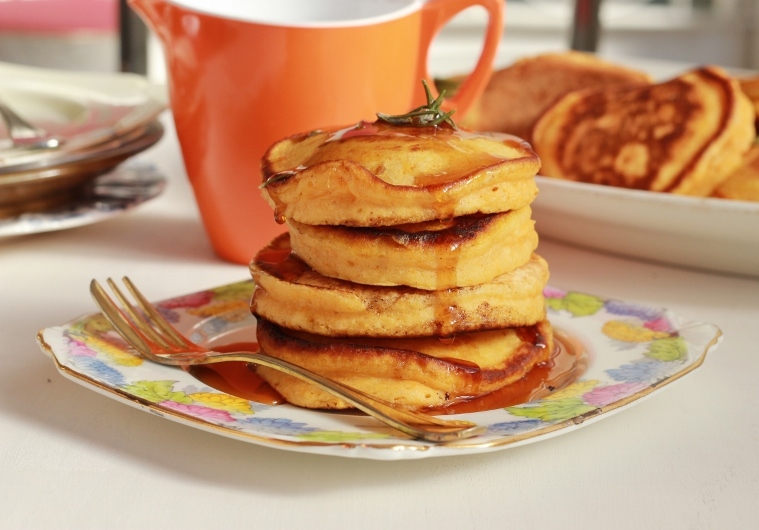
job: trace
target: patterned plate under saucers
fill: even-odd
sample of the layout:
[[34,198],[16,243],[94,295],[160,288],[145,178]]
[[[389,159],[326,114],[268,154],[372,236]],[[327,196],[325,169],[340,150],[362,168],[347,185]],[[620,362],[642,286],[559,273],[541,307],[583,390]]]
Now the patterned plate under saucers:
[[81,194],[82,189],[90,184],[98,177],[118,166],[128,159],[156,144],[162,138],[164,129],[160,122],[156,120],[144,126],[96,146],[73,153],[63,154],[55,158],[40,160],[33,164],[16,166],[20,170],[14,173],[0,174],[0,218],[5,218],[28,212],[48,210],[53,206],[68,203]]
[[4,208],[0,204],[0,238],[68,229],[103,221],[126,213],[139,205],[156,197],[162,192],[166,184],[166,178],[151,164],[137,160],[130,160],[97,177],[72,197],[65,196],[66,201],[51,207],[41,202],[39,210],[4,216]]
[[[123,343],[100,314],[85,316],[66,324],[41,330],[37,338],[42,350],[50,356],[61,374],[85,387],[164,418],[243,441],[286,450],[328,455],[385,460],[414,459],[436,456],[450,456],[492,451],[542,440],[597,421],[634,404],[701,366],[708,351],[718,344],[722,335],[715,325],[689,321],[669,311],[555,288],[546,288],[550,319],[555,327],[580,342],[587,355],[587,368],[574,382],[539,399],[515,406],[453,416],[488,426],[487,434],[455,443],[437,444],[412,440],[366,416],[307,410],[288,405],[267,406],[212,389],[181,369],[159,365],[141,359]],[[254,284],[248,280],[159,302],[157,307],[184,333],[197,342],[206,344],[235,343],[255,340],[255,323],[248,306]],[[103,418],[103,422],[119,422],[119,417]]]

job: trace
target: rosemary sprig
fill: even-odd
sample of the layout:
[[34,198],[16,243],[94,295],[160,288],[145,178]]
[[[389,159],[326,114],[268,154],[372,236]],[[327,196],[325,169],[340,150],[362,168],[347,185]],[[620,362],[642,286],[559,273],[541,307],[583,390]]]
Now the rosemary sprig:
[[441,91],[439,97],[434,99],[428,85],[425,80],[422,80],[427,100],[427,104],[416,108],[406,114],[398,115],[391,115],[380,113],[376,113],[379,120],[395,125],[430,126],[437,126],[444,123],[454,129],[458,128],[451,118],[451,115],[456,111],[442,112],[440,108],[444,100],[445,90]]
[[[453,129],[459,129],[451,118],[455,111],[443,112],[440,108],[444,100],[445,90],[441,90],[438,98],[433,98],[427,82],[422,80],[427,100],[427,104],[416,108],[404,115],[392,115],[377,113],[378,121],[383,121],[392,125],[403,125],[436,127],[444,123]],[[258,186],[263,190],[270,185],[287,180],[296,175],[303,167],[281,171],[270,176]],[[352,129],[362,129],[370,125],[362,120]],[[309,137],[315,134],[322,134],[321,130],[309,132]],[[341,133],[340,138],[344,137]]]

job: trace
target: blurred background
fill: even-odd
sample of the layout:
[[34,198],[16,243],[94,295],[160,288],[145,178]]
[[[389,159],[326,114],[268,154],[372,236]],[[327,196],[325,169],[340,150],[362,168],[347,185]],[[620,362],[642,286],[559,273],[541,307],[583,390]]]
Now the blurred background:
[[[508,0],[503,38],[496,66],[504,66],[517,57],[545,51],[571,48],[590,50],[610,58],[638,57],[680,61],[697,64],[709,63],[738,68],[759,68],[759,2],[755,0]],[[146,74],[157,83],[165,81],[162,54],[158,43],[126,6],[125,0],[0,0],[0,61],[64,69],[90,71],[133,71]],[[454,19],[436,38],[430,59],[430,72],[436,76],[454,75],[470,69],[480,49],[484,12],[474,7]]]

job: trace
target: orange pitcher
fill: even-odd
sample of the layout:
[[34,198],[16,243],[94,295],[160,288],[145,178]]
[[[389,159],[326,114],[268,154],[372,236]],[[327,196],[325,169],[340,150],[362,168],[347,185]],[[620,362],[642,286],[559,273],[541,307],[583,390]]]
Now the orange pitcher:
[[445,23],[468,6],[479,5],[488,11],[488,25],[479,62],[447,105],[463,115],[487,83],[502,30],[503,0],[169,0],[130,0],[131,5],[161,39],[167,66],[171,106],[184,162],[205,227],[216,253],[226,260],[245,264],[284,227],[275,223],[271,208],[262,200],[259,188],[261,155],[273,142],[293,134],[318,128],[349,125],[362,119],[373,120],[377,112],[401,114],[425,102],[421,79],[434,86],[427,70],[428,51],[433,38]]

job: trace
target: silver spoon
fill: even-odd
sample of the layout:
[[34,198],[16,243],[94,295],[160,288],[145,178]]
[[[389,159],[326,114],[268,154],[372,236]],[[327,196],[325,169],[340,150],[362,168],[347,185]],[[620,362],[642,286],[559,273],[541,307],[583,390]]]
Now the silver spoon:
[[22,147],[28,149],[50,149],[60,147],[63,143],[63,139],[52,136],[46,131],[29,123],[22,118],[2,101],[0,101],[0,113],[7,127],[9,135],[14,147]]

